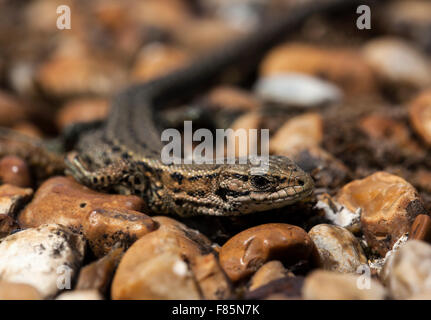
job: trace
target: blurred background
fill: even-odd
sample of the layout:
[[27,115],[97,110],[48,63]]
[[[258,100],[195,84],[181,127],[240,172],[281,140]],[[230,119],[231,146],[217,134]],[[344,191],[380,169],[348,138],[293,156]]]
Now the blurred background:
[[[355,24],[359,16],[354,9],[334,15],[313,14],[298,30],[286,35],[286,40],[269,51],[251,75],[241,82],[241,70],[231,73],[226,82],[202,92],[192,100],[165,111],[160,120],[162,126],[176,126],[187,118],[196,120],[197,126],[216,128],[269,128],[271,135],[271,152],[291,156],[312,174],[318,187],[332,192],[347,181],[365,176],[377,170],[384,170],[404,177],[421,192],[427,207],[431,206],[431,165],[428,160],[431,137],[431,95],[428,89],[431,85],[431,2],[423,0],[379,1],[371,7],[371,30],[359,30]],[[299,5],[313,4],[316,0],[103,0],[34,0],[30,1],[0,0],[0,124],[37,137],[54,137],[73,123],[105,119],[109,109],[109,99],[122,89],[135,82],[145,82],[185,65],[202,55],[258,28],[275,13],[286,12]],[[57,25],[57,7],[68,5],[71,11],[71,30],[58,30]]]

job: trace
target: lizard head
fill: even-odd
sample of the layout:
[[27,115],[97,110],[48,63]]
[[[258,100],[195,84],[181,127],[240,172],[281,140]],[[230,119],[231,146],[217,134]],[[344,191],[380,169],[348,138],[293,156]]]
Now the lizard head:
[[226,165],[222,168],[215,193],[220,197],[222,201],[229,204],[228,209],[233,214],[242,214],[273,209],[288,205],[307,197],[312,193],[314,187],[314,183],[311,177],[292,161],[286,157],[278,156],[270,156],[266,163],[255,166],[251,164]]

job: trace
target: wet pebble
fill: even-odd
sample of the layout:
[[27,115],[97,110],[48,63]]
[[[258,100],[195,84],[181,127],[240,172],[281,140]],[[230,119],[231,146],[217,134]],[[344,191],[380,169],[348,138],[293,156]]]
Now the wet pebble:
[[226,278],[214,255],[210,241],[203,235],[197,231],[189,228],[173,219],[165,217],[157,217],[153,218],[160,224],[159,229],[144,236],[133,244],[126,252],[121,261],[115,274],[111,289],[112,299],[214,299],[222,299],[230,296],[230,283]]
[[356,212],[360,209],[362,231],[368,244],[373,251],[378,253],[383,257],[392,247],[397,240],[404,235],[409,232],[411,225],[418,214],[425,213],[425,210],[417,192],[413,186],[402,178],[382,171],[373,174],[363,179],[350,182],[341,189],[336,196],[336,200],[351,212]]
[[262,265],[271,260],[279,260],[288,266],[300,262],[305,262],[310,267],[318,266],[320,262],[317,250],[313,242],[306,232],[299,227],[287,224],[279,223],[270,223],[247,229],[234,236],[223,245],[220,250],[220,262],[223,268],[231,280],[235,282],[245,279],[254,274]]
[[[77,273],[84,256],[85,242],[83,237],[72,232],[63,226],[53,224],[49,224],[34,228],[30,228],[8,236],[0,241],[0,270],[1,280],[13,282],[25,283],[34,286],[40,293],[45,298],[55,295],[59,290],[58,283],[66,285],[68,280],[72,281],[74,277]],[[65,279],[70,276],[70,279]]]
[[252,291],[274,280],[280,279],[285,277],[288,273],[287,269],[285,269],[283,265],[280,261],[274,260],[266,263],[259,268],[253,276],[250,281],[249,291]]
[[108,290],[110,285],[116,268],[118,264],[121,259],[124,252],[124,248],[118,246],[113,248],[110,252],[103,257],[81,268],[75,289],[76,290],[95,290],[101,294],[109,296]]
[[108,252],[116,242],[120,241],[129,245],[143,235],[155,229],[157,225],[149,216],[137,211],[143,208],[143,200],[135,196],[113,195],[99,193],[79,184],[69,177],[54,177],[44,182],[38,189],[32,202],[19,214],[18,221],[23,227],[36,227],[42,224],[51,223],[58,223],[82,232],[88,240],[93,252],[98,256],[102,256]]
[[358,267],[367,263],[367,259],[359,242],[351,232],[344,228],[337,226],[326,224],[320,224],[313,227],[308,234],[315,244],[319,253],[323,269],[343,273],[353,273],[357,271]]
[[30,172],[28,166],[26,162],[20,158],[15,156],[4,156],[0,161],[0,179],[3,184],[10,184],[15,186],[24,188],[31,186],[31,179]]

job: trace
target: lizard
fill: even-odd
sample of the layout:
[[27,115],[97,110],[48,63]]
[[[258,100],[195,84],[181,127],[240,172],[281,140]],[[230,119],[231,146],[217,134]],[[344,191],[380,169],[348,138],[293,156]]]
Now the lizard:
[[[288,157],[272,155],[267,160],[268,170],[264,173],[258,171],[250,161],[244,164],[164,164],[160,157],[162,145],[159,131],[154,120],[154,111],[159,108],[170,98],[175,98],[196,92],[200,85],[214,78],[227,68],[240,62],[248,52],[260,57],[277,41],[289,31],[293,30],[311,14],[338,8],[344,5],[352,5],[356,0],[329,0],[302,6],[286,15],[273,19],[253,33],[202,58],[183,68],[146,83],[133,85],[118,93],[113,99],[110,113],[106,122],[100,128],[87,130],[81,133],[74,152],[69,153],[64,160],[66,174],[72,176],[79,182],[91,188],[99,190],[111,190],[123,194],[134,194],[143,198],[152,213],[176,215],[183,217],[198,215],[229,216],[240,215],[283,207],[307,198],[313,193],[314,185],[313,179]],[[57,168],[63,168],[60,160],[56,157]],[[45,161],[49,161],[50,157],[44,157]]]
[[273,19],[255,32],[180,69],[148,82],[131,86],[115,96],[112,103],[111,111],[105,124],[101,129],[93,130],[83,135],[79,142],[75,152],[69,154],[66,160],[66,172],[82,183],[95,189],[105,190],[110,189],[123,194],[134,194],[144,198],[151,211],[158,214],[172,214],[184,217],[196,215],[230,216],[240,215],[283,207],[304,199],[312,194],[314,186],[313,179],[288,157],[271,155],[267,161],[268,169],[264,174],[255,169],[250,161],[244,164],[164,164],[160,159],[162,145],[159,131],[154,120],[154,110],[160,108],[169,97],[179,97],[199,88],[199,84],[204,83],[220,74],[222,70],[241,61],[247,52],[262,54],[284,35],[313,13],[336,8],[343,4],[351,4],[357,1],[333,0],[300,7],[286,16]]

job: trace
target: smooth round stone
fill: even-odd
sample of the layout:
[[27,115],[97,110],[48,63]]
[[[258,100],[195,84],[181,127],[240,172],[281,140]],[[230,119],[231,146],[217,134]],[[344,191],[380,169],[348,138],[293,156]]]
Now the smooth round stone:
[[378,281],[369,278],[369,283],[363,281],[360,275],[346,274],[342,274],[335,272],[317,270],[306,277],[302,292],[303,298],[307,300],[381,300],[386,298],[386,290]]
[[431,294],[431,245],[419,240],[409,240],[396,251],[386,262],[382,272],[383,280],[389,289],[393,297],[397,299],[405,299],[418,294]]
[[410,43],[397,38],[391,38],[382,38],[374,39],[368,42],[363,49],[363,53],[366,60],[371,65],[382,80],[388,84],[403,85],[407,85],[416,88],[422,88],[431,85],[431,66],[429,62],[422,52],[416,49],[414,45]]
[[352,212],[360,211],[362,231],[369,246],[373,251],[379,253],[382,258],[387,252],[392,249],[393,245],[409,231],[414,219],[418,214],[425,213],[425,210],[418,193],[412,185],[402,178],[386,172],[382,171],[373,174],[363,179],[352,181],[343,187],[336,196],[336,201]]
[[342,97],[342,92],[338,87],[331,83],[305,74],[295,73],[282,73],[264,77],[259,79],[256,85],[255,90],[258,96],[264,100],[284,105],[288,105],[307,108],[340,101]]
[[82,235],[73,233],[65,227],[55,224],[49,224],[34,228],[30,228],[11,235],[3,239],[0,245],[0,272],[2,280],[12,282],[25,283],[31,285],[38,290],[41,295],[45,298],[53,296],[59,291],[59,284],[64,285],[68,283],[67,276],[71,282],[78,271],[84,257],[85,245],[85,241]]
[[311,267],[318,266],[320,262],[317,250],[313,242],[306,232],[301,228],[296,226],[280,223],[269,223],[247,229],[234,236],[223,245],[219,252],[220,262],[226,273],[233,282],[235,282],[245,279],[250,276],[269,260],[279,260],[287,265],[294,264],[299,261],[307,261]]
[[323,269],[333,271],[344,273],[353,273],[357,271],[359,266],[367,264],[367,259],[359,242],[351,232],[344,228],[337,226],[326,224],[320,224],[315,226],[309,231],[309,235],[314,242],[319,252]]

